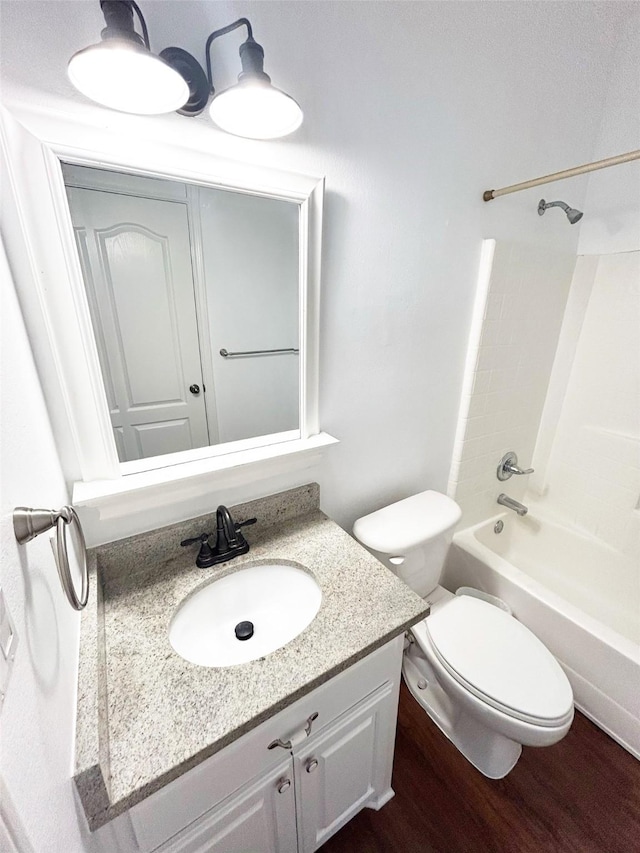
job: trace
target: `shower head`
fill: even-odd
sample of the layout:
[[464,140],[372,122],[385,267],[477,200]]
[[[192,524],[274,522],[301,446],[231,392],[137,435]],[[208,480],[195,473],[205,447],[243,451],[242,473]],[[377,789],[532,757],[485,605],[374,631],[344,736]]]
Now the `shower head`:
[[576,224],[582,217],[584,213],[576,209],[572,208],[567,204],[561,201],[546,202],[544,199],[541,199],[538,205],[538,213],[541,217],[549,207],[560,207],[566,214],[570,224]]

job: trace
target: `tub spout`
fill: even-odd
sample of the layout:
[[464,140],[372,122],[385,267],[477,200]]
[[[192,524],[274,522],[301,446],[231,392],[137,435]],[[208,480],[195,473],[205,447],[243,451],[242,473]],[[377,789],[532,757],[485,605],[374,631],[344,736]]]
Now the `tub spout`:
[[497,503],[510,509],[516,512],[519,516],[523,516],[527,514],[528,508],[519,502],[511,498],[504,493],[501,493],[497,499]]

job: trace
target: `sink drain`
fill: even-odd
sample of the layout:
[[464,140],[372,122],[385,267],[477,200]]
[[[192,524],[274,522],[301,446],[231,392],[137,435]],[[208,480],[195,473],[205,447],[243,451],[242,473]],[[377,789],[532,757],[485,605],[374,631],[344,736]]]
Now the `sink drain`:
[[243,641],[250,639],[254,633],[254,626],[252,622],[248,621],[241,621],[234,627],[235,635],[238,640]]

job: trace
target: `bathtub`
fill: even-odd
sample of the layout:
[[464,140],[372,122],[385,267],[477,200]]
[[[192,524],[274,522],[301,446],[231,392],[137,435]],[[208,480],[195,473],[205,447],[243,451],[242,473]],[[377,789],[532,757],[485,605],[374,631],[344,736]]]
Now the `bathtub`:
[[[511,513],[505,513],[456,533],[447,557],[442,584],[452,592],[461,586],[472,586],[504,599],[511,607],[515,616],[535,633],[559,660],[572,684],[576,706],[586,715],[636,757],[640,759],[640,579],[636,562],[618,553],[599,540],[583,535],[579,532],[530,515],[520,518]],[[494,528],[498,520],[504,523],[503,531],[496,535]]]

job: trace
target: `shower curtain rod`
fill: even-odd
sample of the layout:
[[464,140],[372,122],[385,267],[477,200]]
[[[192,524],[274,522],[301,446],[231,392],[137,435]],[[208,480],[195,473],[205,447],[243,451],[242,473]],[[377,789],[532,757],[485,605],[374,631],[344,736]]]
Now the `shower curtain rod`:
[[483,200],[487,202],[504,195],[563,179],[587,173],[620,164],[640,159],[640,149],[628,153],[615,156],[554,173],[528,181],[519,183],[498,189],[484,191]]

